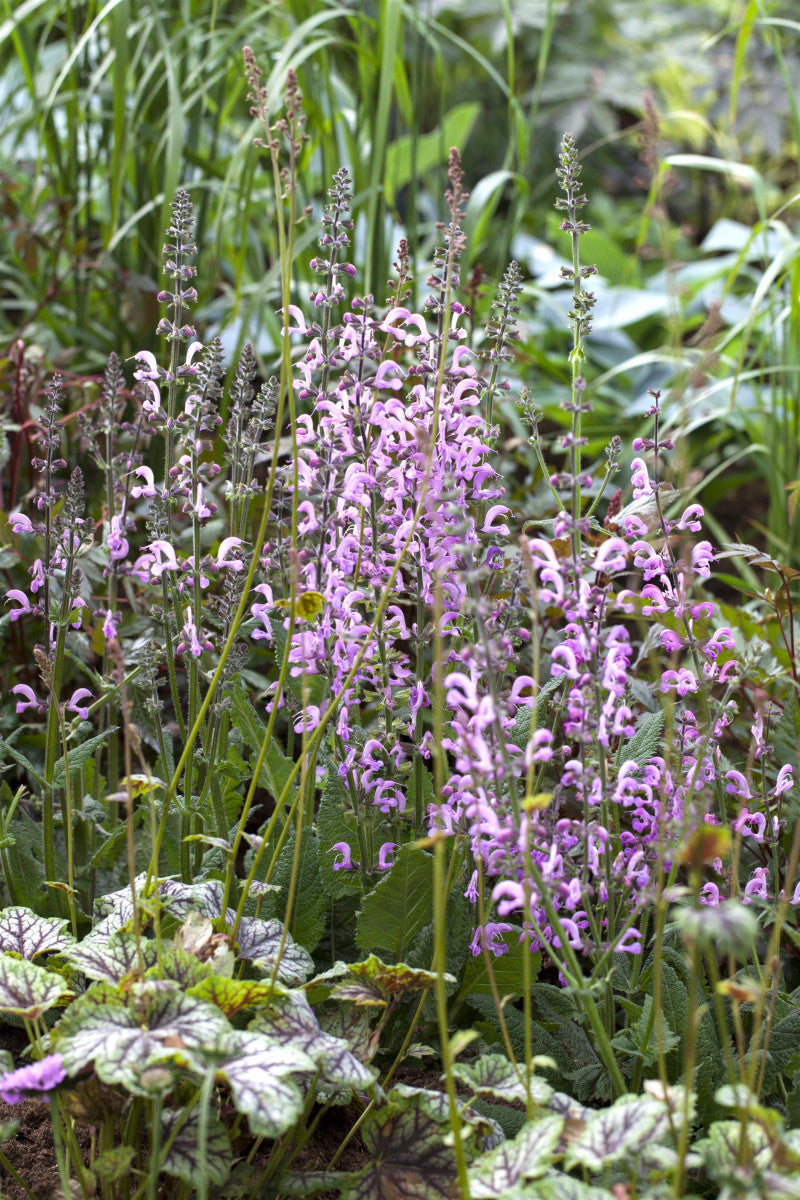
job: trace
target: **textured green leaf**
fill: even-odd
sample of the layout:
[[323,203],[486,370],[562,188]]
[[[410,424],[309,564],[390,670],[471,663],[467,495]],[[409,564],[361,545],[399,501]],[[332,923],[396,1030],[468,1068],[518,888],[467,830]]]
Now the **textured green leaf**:
[[233,1104],[238,1111],[246,1115],[253,1134],[275,1139],[292,1127],[302,1113],[305,1093],[295,1080],[295,1076],[308,1077],[316,1071],[315,1063],[299,1046],[292,1044],[283,1045],[260,1033],[251,1031],[237,1031],[226,1040],[227,1057],[219,1064],[218,1074],[230,1087]]
[[[531,979],[536,980],[541,968],[541,953],[532,953],[514,936],[506,953],[499,956],[491,956],[491,967],[499,997],[509,996],[514,1001],[522,995],[523,985],[523,955],[527,953],[530,957],[531,969]],[[462,1000],[474,994],[492,996],[493,992],[484,954],[468,958],[465,966],[457,1000]]]
[[107,1183],[115,1183],[128,1176],[135,1156],[135,1149],[127,1144],[110,1148],[98,1155],[92,1162],[92,1172]]
[[[453,1066],[453,1075],[479,1098],[504,1100],[510,1103],[516,1101],[526,1103],[528,1091],[525,1085],[527,1070],[525,1063],[518,1063],[516,1071],[503,1054],[489,1054],[482,1056],[473,1063],[456,1062]],[[529,1080],[530,1094],[536,1104],[541,1106],[547,1104],[553,1092],[552,1087],[540,1076],[532,1074]]]
[[31,960],[42,954],[63,951],[74,944],[75,940],[71,934],[65,932],[67,919],[40,917],[27,908],[17,906],[8,908],[0,912],[0,952],[14,952],[26,959]]
[[186,1118],[184,1111],[165,1109],[162,1115],[162,1144],[166,1144],[176,1124],[182,1122],[163,1161],[163,1169],[167,1174],[175,1176],[196,1189],[203,1179],[218,1186],[225,1182],[230,1172],[232,1153],[228,1132],[216,1116],[209,1112],[207,1120],[205,1154],[201,1162],[199,1141],[200,1131],[200,1114],[195,1107]]
[[108,985],[101,985],[71,1007],[57,1027],[55,1040],[68,1074],[75,1074],[93,1063],[97,1074],[106,1083],[122,1085],[137,1094],[149,1094],[149,1085],[142,1082],[143,1073],[174,1056],[175,1050],[202,1053],[213,1049],[229,1031],[230,1026],[220,1012],[211,1005],[175,991],[163,991],[148,984],[138,993],[130,992],[127,1004],[122,1003]]
[[590,1185],[576,1178],[562,1174],[553,1172],[536,1181],[535,1189],[528,1193],[530,1200],[615,1200],[614,1193],[604,1188]]
[[473,1200],[487,1200],[502,1196],[525,1180],[537,1178],[549,1167],[564,1124],[564,1117],[551,1115],[539,1118],[526,1124],[513,1141],[503,1143],[479,1159],[470,1170],[470,1189]]
[[[298,863],[290,930],[294,939],[308,950],[313,951],[319,943],[324,931],[328,899],[321,879],[317,838],[309,828],[303,830]],[[275,870],[274,881],[282,890],[279,896],[288,897],[290,881],[295,867],[295,838],[291,837],[281,852]],[[264,909],[264,915],[283,916],[280,897],[275,895]]]
[[112,726],[100,733],[89,738],[75,747],[70,749],[67,758],[62,757],[57,760],[53,769],[52,787],[63,787],[66,777],[67,765],[71,773],[76,770],[95,754],[98,749],[106,742],[111,735],[117,732],[117,726]]
[[235,979],[214,975],[202,980],[188,989],[187,994],[214,1004],[218,1008],[229,1018],[238,1012],[251,1008],[259,1007],[271,999],[275,990],[270,982],[262,980]]
[[34,1021],[50,1009],[58,1005],[61,1000],[73,994],[62,977],[54,974],[29,961],[2,955],[0,959],[0,1012]]
[[356,942],[363,950],[383,949],[388,951],[398,960],[417,932],[431,921],[433,909],[433,857],[409,842],[399,848],[394,864],[388,873],[365,898],[357,923]]
[[341,1200],[396,1200],[400,1197],[412,1197],[416,1200],[458,1200],[460,1194],[454,1151],[444,1138],[448,1127],[434,1120],[425,1110],[424,1101],[419,1095],[405,1097],[402,1103],[391,1103],[369,1114],[362,1129],[362,1136],[371,1160],[343,1189]]
[[335,842],[345,842],[351,846],[358,846],[357,822],[355,817],[345,806],[346,787],[332,766],[326,772],[322,795],[316,821],[318,844],[318,861],[321,883],[328,897],[334,899],[361,891],[361,879],[358,871],[334,870],[333,865],[336,859]]
[[599,1171],[606,1165],[617,1162],[629,1155],[639,1153],[648,1143],[664,1115],[664,1106],[648,1097],[624,1096],[612,1106],[598,1111],[588,1118],[585,1129],[569,1147],[565,1164],[568,1169],[579,1164],[593,1171]]
[[[235,688],[232,693],[232,723],[241,733],[245,743],[256,757],[260,753],[267,728],[257,713],[244,689]],[[277,803],[280,798],[295,764],[283,754],[276,742],[271,740],[262,768],[259,781],[270,793]],[[291,804],[297,787],[293,786],[288,794],[286,803]]]
[[640,768],[644,767],[651,758],[659,753],[661,734],[664,722],[664,711],[658,711],[645,717],[630,740],[622,742],[617,752],[617,765],[627,761],[635,761]]

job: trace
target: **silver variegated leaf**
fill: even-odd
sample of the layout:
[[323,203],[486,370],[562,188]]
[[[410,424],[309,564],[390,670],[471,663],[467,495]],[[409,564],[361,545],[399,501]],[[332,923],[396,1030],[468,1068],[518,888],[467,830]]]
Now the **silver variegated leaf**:
[[[472,1090],[475,1096],[485,1099],[499,1099],[509,1102],[518,1101],[527,1103],[527,1091],[525,1084],[527,1069],[525,1063],[517,1064],[516,1070],[503,1054],[487,1054],[472,1063],[457,1062],[453,1066],[453,1075]],[[553,1093],[552,1087],[539,1076],[531,1074],[529,1078],[529,1086],[532,1099],[539,1106],[547,1104]]]
[[[109,934],[122,928],[133,916],[133,905],[130,885],[117,891],[108,893],[95,899],[93,912],[95,925],[93,931],[97,932],[98,925],[102,925],[103,931]],[[137,876],[134,881],[137,894],[141,891],[146,882],[147,877],[144,873]]]
[[[532,1190],[527,1193],[529,1197],[535,1196],[536,1200],[615,1200],[614,1193],[604,1188],[590,1185],[579,1179],[558,1172],[553,1172],[537,1180]],[[651,1196],[649,1188],[646,1195]]]
[[68,921],[64,918],[52,918],[38,916],[29,909],[15,905],[0,912],[0,951],[17,953],[23,958],[31,960],[42,954],[63,951],[75,943],[74,937],[64,929]]
[[107,938],[97,936],[94,932],[78,945],[72,946],[66,953],[67,958],[87,978],[118,984],[129,975],[139,972],[142,966],[146,970],[154,965],[157,959],[155,943],[141,938],[141,960],[134,934],[126,932],[119,932]]
[[1,955],[0,960],[0,1012],[31,1020],[35,1020],[50,1009],[58,1005],[60,1000],[73,994],[64,979],[27,960]]
[[543,1174],[551,1166],[552,1156],[557,1146],[564,1122],[562,1117],[551,1115],[529,1122],[512,1141],[503,1143],[479,1160],[470,1170],[470,1193],[474,1200],[490,1200],[495,1197],[505,1196],[511,1189],[528,1179],[533,1179]]
[[225,1183],[230,1172],[232,1154],[230,1140],[227,1130],[214,1114],[208,1113],[206,1132],[205,1153],[201,1162],[200,1153],[200,1115],[195,1107],[184,1120],[184,1111],[166,1109],[162,1116],[162,1144],[166,1144],[178,1122],[182,1121],[163,1161],[163,1170],[168,1174],[175,1176],[195,1189],[205,1177],[213,1185],[219,1186]]
[[275,996],[251,1024],[252,1029],[267,1035],[271,1040],[285,1046],[299,1046],[321,1070],[323,1081],[336,1087],[367,1088],[373,1083],[377,1073],[354,1056],[346,1041],[323,1031],[303,992],[295,990],[283,996]]
[[[172,914],[182,920],[191,911],[196,911],[211,919],[218,918],[222,915],[222,905],[224,897],[224,886],[220,880],[210,880],[195,884],[187,884],[174,880],[161,880],[159,887],[159,893]],[[228,908],[226,912],[226,922],[232,926],[236,915],[235,910]]]
[[231,1035],[226,1042],[226,1057],[218,1066],[218,1075],[228,1083],[235,1108],[246,1116],[253,1134],[273,1138],[280,1136],[296,1122],[303,1109],[304,1093],[293,1078],[298,1075],[307,1077],[315,1072],[316,1064],[299,1046],[281,1045],[258,1033],[243,1031]]
[[76,1073],[92,1063],[98,1076],[106,1083],[121,1085],[138,1094],[149,1094],[152,1081],[142,1082],[143,1073],[174,1058],[179,1051],[184,1058],[214,1049],[231,1029],[229,1023],[211,1004],[181,994],[172,987],[170,991],[148,990],[131,997],[127,1006],[117,999],[112,989],[99,986],[79,1004],[74,1005],[61,1021],[56,1031],[55,1042],[69,1074]]
[[[238,957],[252,961],[264,971],[272,972],[280,950],[283,937],[283,926],[276,919],[242,918],[237,934]],[[276,977],[288,986],[295,987],[305,982],[314,970],[313,958],[287,933],[280,958]]]
[[663,1120],[664,1108],[662,1104],[648,1097],[623,1096],[612,1107],[596,1111],[587,1119],[585,1128],[570,1146],[566,1160],[567,1170],[578,1163],[595,1172],[631,1154],[636,1154],[650,1142],[656,1128]]

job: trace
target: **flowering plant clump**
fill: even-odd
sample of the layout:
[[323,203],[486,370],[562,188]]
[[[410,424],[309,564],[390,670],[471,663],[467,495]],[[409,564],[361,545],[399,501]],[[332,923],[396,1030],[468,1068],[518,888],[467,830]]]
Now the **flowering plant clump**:
[[[524,281],[516,262],[504,274],[486,331],[476,336],[459,277],[466,195],[458,152],[448,160],[447,218],[419,310],[408,307],[413,262],[401,241],[386,303],[352,293],[350,186],[346,170],[334,176],[307,305],[294,294],[289,266],[303,112],[291,77],[285,120],[266,131],[286,211],[280,363],[268,379],[246,345],[226,390],[222,342],[203,343],[192,321],[195,246],[189,194],[177,193],[164,251],[165,355],[135,354],[129,393],[123,364],[111,357],[99,398],[82,413],[78,436],[104,482],[97,512],[87,505],[83,472],[64,458],[65,390],[56,378],[45,395],[30,505],[7,519],[18,571],[6,594],[5,630],[34,644],[11,688],[18,724],[1,746],[21,785],[8,795],[0,852],[11,906],[0,917],[0,1010],[26,1020],[39,1060],[0,1079],[4,1099],[81,1086],[89,1073],[150,1112],[162,1143],[136,1194],[153,1194],[158,1174],[222,1186],[231,1162],[229,1109],[258,1137],[282,1141],[264,1179],[279,1175],[293,1155],[288,1134],[317,1105],[369,1100],[384,1113],[369,1126],[375,1149],[396,1116],[370,1065],[384,1033],[400,1062],[419,1024],[439,1038],[449,1098],[404,1097],[422,1125],[451,1120],[446,1167],[467,1188],[467,1162],[497,1130],[457,1114],[454,1079],[534,1109],[550,1103],[548,1165],[573,1102],[534,1079],[534,1066],[560,1071],[579,1101],[637,1093],[656,1064],[662,1091],[639,1105],[640,1132],[590,1161],[573,1147],[568,1169],[639,1155],[648,1137],[685,1152],[695,1102],[690,1088],[697,1047],[705,1054],[696,1097],[707,1110],[739,1102],[716,1091],[736,1045],[749,1095],[785,1093],[788,1058],[757,1056],[790,1014],[764,1005],[779,968],[760,969],[756,938],[770,936],[773,965],[788,916],[800,904],[799,841],[791,843],[796,763],[769,739],[783,717],[764,689],[748,697],[749,650],[711,596],[717,551],[702,535],[702,506],[675,503],[664,474],[673,443],[662,436],[661,394],[652,392],[647,434],[633,443],[630,507],[603,497],[624,450],[612,437],[603,467],[586,466],[589,388],[582,372],[594,301],[579,254],[583,208],[577,150],[565,136],[559,162],[562,226],[570,241],[571,384],[557,444],[546,448],[535,406],[521,395],[553,515],[533,523],[501,476],[496,415],[508,403]],[[454,1064],[449,1025],[464,1010],[503,1060]],[[254,116],[265,120],[266,95],[251,54],[246,59]],[[46,1055],[42,1013],[71,999]],[[494,1183],[485,1162],[475,1179],[492,1196],[529,1176]],[[714,1014],[697,1011],[702,968],[713,991]],[[346,1195],[384,1194],[367,1172]],[[436,999],[413,1008],[408,994],[431,989]],[[676,1053],[684,1026],[691,1030],[687,1060]],[[344,1002],[317,1019],[312,1002]],[[263,1101],[268,1087],[281,1097],[280,1113]],[[33,963],[58,953],[61,970]],[[526,1171],[542,1173],[529,1146]]]

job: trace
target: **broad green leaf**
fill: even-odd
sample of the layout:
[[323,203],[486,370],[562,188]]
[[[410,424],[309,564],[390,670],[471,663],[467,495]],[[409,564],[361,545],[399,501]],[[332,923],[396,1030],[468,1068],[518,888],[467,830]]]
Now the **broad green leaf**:
[[[224,894],[224,886],[220,880],[210,880],[195,884],[185,884],[175,880],[162,880],[159,885],[159,893],[171,913],[179,919],[185,919],[191,911],[198,911],[204,916],[212,919],[221,917]],[[224,919],[232,925],[235,919],[235,910],[228,909]]]
[[295,1080],[295,1076],[310,1076],[316,1072],[316,1064],[299,1046],[292,1044],[281,1045],[271,1038],[254,1031],[237,1031],[226,1040],[227,1057],[218,1065],[218,1076],[229,1085],[234,1107],[247,1117],[252,1134],[275,1139],[293,1126],[303,1110],[304,1091]]
[[612,1107],[600,1110],[588,1118],[585,1129],[569,1147],[565,1164],[568,1169],[578,1164],[597,1172],[608,1164],[619,1161],[629,1154],[636,1154],[646,1147],[664,1114],[664,1106],[648,1097],[623,1096]]
[[[318,845],[316,835],[307,827],[302,833],[290,927],[292,936],[308,950],[313,951],[319,943],[324,931],[328,899],[320,876]],[[288,839],[279,856],[274,875],[274,883],[283,890],[273,897],[269,897],[263,911],[264,916],[283,916],[291,878],[295,868],[295,840],[293,836]]]
[[[498,956],[491,955],[491,969],[497,990],[501,998],[508,995],[514,1001],[522,995],[523,987],[523,955],[528,954],[530,959],[531,979],[536,980],[541,969],[541,953],[532,954],[515,936],[508,947],[508,952]],[[470,956],[465,965],[458,995],[459,1001],[475,994],[490,996],[494,995],[486,963],[485,957],[482,953],[476,956]]]
[[409,966],[405,963],[387,964],[372,953],[365,961],[347,964],[348,978],[334,985],[332,993],[336,998],[349,1000],[354,1003],[374,1004],[376,996],[382,999],[396,998],[415,991],[431,989],[435,986],[436,976],[433,972]]
[[280,1176],[279,1183],[280,1192],[281,1196],[302,1197],[312,1197],[324,1192],[338,1195],[343,1185],[352,1178],[351,1174],[342,1172],[318,1170],[318,1171],[288,1172]]
[[427,1098],[419,1093],[404,1095],[401,1102],[394,1101],[370,1113],[363,1126],[362,1137],[371,1160],[342,1190],[342,1200],[395,1200],[399,1197],[412,1197],[416,1200],[458,1200],[460,1194],[454,1149],[448,1142],[449,1125],[445,1122],[434,1119],[427,1110]]
[[513,1141],[503,1143],[477,1161],[470,1170],[470,1190],[473,1200],[482,1200],[502,1196],[524,1180],[537,1178],[549,1167],[564,1124],[564,1117],[550,1115],[535,1119],[524,1126]]
[[66,952],[66,957],[87,978],[106,981],[117,985],[130,975],[139,973],[142,968],[146,970],[154,965],[157,959],[155,943],[144,938],[140,939],[141,953],[140,959],[136,935],[123,931],[106,938],[90,935],[79,944],[71,946]]
[[337,855],[333,848],[336,842],[344,842],[352,846],[358,845],[357,824],[355,816],[345,805],[345,785],[332,766],[327,768],[319,809],[316,818],[318,846],[318,860],[321,884],[328,896],[333,899],[346,895],[360,892],[362,886],[359,872],[332,869]]
[[146,972],[146,978],[154,980],[162,979],[174,981],[182,991],[186,992],[214,973],[214,966],[210,963],[204,962],[181,948],[162,949],[160,961]]
[[81,767],[107,741],[109,737],[117,731],[117,727],[113,726],[79,744],[70,750],[66,759],[62,757],[57,760],[54,767],[51,786],[59,788],[64,786],[66,777],[67,765],[71,773]]
[[648,715],[644,718],[632,738],[626,742],[622,742],[617,752],[617,765],[627,761],[635,761],[640,768],[644,767],[653,756],[657,755],[659,749],[661,733],[664,722],[664,714],[662,710]]
[[[256,757],[260,754],[267,726],[261,719],[243,689],[237,688],[232,693],[232,722],[242,735],[244,741]],[[270,743],[261,771],[260,782],[270,793],[277,802],[281,797],[295,764],[285,756],[273,739]],[[285,800],[291,805],[297,785],[293,785]]]
[[433,904],[433,857],[411,843],[405,843],[399,849],[393,866],[365,898],[357,923],[356,944],[364,950],[383,949],[389,951],[393,958],[399,959],[416,934],[432,920]]
[[436,165],[446,162],[450,147],[456,145],[463,150],[480,112],[480,104],[473,102],[466,102],[455,106],[445,115],[442,125],[418,137],[414,148],[410,135],[403,135],[390,144],[386,150],[383,180],[387,202],[390,206],[394,204],[396,193],[410,182],[414,169],[420,177]]
[[32,960],[42,954],[63,951],[74,944],[75,940],[72,935],[64,931],[68,919],[42,917],[38,916],[29,909],[22,907],[11,907],[0,912],[0,952],[13,952],[28,960]]
[[[525,1084],[527,1069],[525,1063],[517,1064],[516,1072],[505,1056],[500,1054],[484,1055],[473,1063],[457,1062],[453,1064],[453,1075],[479,1098],[504,1100],[510,1103],[516,1101],[527,1103],[527,1090]],[[529,1081],[530,1096],[537,1105],[546,1105],[554,1091],[539,1075],[531,1074]]]
[[34,1021],[63,1000],[73,994],[64,979],[27,960],[1,955],[0,960],[0,1012]]
[[277,962],[277,978],[289,987],[304,983],[313,970],[313,960],[306,950],[295,942],[291,935],[284,933],[282,925],[276,920],[265,921],[259,918],[242,918],[237,935],[237,957],[252,961],[265,972],[272,972]]
[[259,1007],[271,999],[275,990],[270,981],[235,979],[214,975],[202,980],[188,989],[187,994],[215,1005],[229,1018],[245,1009]]
[[201,1162],[199,1145],[200,1129],[200,1114],[195,1106],[187,1118],[182,1110],[165,1109],[162,1115],[162,1144],[166,1144],[176,1124],[182,1121],[163,1161],[163,1170],[195,1188],[205,1179],[212,1184],[219,1186],[225,1182],[229,1174],[232,1156],[230,1139],[227,1130],[215,1115],[208,1113],[206,1133],[205,1154]]
[[537,1180],[534,1190],[528,1193],[530,1200],[579,1200],[615,1200],[615,1194],[604,1188],[590,1185],[578,1179],[559,1172],[554,1172]]
[[211,1051],[230,1030],[229,1022],[211,1005],[175,991],[154,990],[154,984],[147,984],[139,994],[130,993],[127,1004],[122,1003],[108,985],[101,985],[71,1007],[57,1027],[54,1040],[64,1059],[65,1070],[73,1075],[93,1063],[96,1072],[106,1083],[122,1085],[136,1094],[149,1094],[149,1086],[142,1079],[144,1072],[173,1056],[176,1049],[190,1053]]
[[288,1048],[294,1046],[301,1049],[319,1068],[325,1081],[338,1087],[369,1088],[374,1081],[376,1072],[357,1058],[351,1051],[347,1042],[323,1031],[315,1014],[302,991],[291,991],[282,996],[274,996],[267,1007],[258,1013],[250,1024],[251,1029],[269,1037],[270,1041]]

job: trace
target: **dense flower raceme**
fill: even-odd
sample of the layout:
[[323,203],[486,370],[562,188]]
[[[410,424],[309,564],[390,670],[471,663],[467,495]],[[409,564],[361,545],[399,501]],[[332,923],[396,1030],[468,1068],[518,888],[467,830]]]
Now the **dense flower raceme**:
[[[787,881],[775,878],[768,852],[782,837],[784,795],[794,785],[789,768],[770,762],[764,711],[757,711],[752,735],[760,782],[724,762],[720,746],[736,712],[735,640],[700,591],[714,564],[713,547],[698,535],[703,511],[695,503],[653,536],[640,516],[628,515],[614,533],[593,539],[560,514],[553,539],[524,537],[519,556],[483,410],[488,385],[467,342],[462,304],[452,302],[445,346],[442,298],[457,286],[457,230],[448,232],[422,312],[409,311],[399,288],[385,312],[356,299],[337,324],[347,264],[346,180],[339,175],[327,221],[311,318],[295,305],[283,316],[295,340],[296,462],[279,471],[270,527],[249,609],[251,645],[277,653],[289,631],[289,671],[299,686],[264,702],[286,708],[295,738],[313,733],[333,696],[342,693],[319,761],[343,781],[353,812],[390,828],[377,862],[359,864],[368,872],[390,867],[392,847],[417,834],[410,797],[415,763],[433,753],[430,712],[438,681],[446,700],[444,749],[450,766],[441,801],[428,810],[429,828],[468,834],[477,866],[467,893],[486,918],[472,943],[502,954],[514,922],[525,921],[530,945],[635,952],[641,947],[635,916],[660,878],[674,874],[678,846],[694,825],[720,821],[724,805],[753,865],[741,888],[745,902],[774,897]],[[249,506],[258,489],[253,466],[275,408],[277,383],[254,392],[255,357],[246,349],[237,371],[222,437],[230,470],[226,481],[208,453],[216,426],[223,367],[219,344],[203,348],[186,318],[193,295],[184,202],[177,208],[166,265],[172,279],[164,328],[178,366],[164,369],[150,353],[136,356],[139,408],[129,425],[121,420],[122,371],[110,362],[101,417],[87,434],[97,457],[114,468],[103,543],[105,575],[91,584],[76,566],[92,537],[78,480],[62,486],[57,385],[51,389],[43,433],[38,518],[15,512],[8,520],[15,535],[37,539],[29,588],[13,587],[5,594],[11,621],[39,622],[51,652],[58,639],[81,638],[90,622],[124,647],[137,617],[148,612],[161,624],[163,646],[188,673],[219,650],[248,561]],[[32,679],[14,686],[18,714],[37,721],[48,709],[46,692]],[[701,901],[714,905],[738,888],[717,860],[702,887]],[[67,717],[89,718],[96,695],[73,682],[59,699]],[[632,462],[633,497],[646,500],[658,492],[643,456]],[[142,462],[142,439],[160,439],[166,447],[164,476]],[[353,847],[340,843],[335,869],[354,869]],[[649,690],[640,677],[660,653],[662,672]],[[632,617],[650,624],[654,634],[643,648]],[[444,658],[438,677],[431,646],[439,636]],[[664,451],[651,441],[635,446],[638,455]],[[69,500],[56,520],[49,516],[61,494]],[[144,677],[155,681],[158,662],[148,662]],[[154,681],[149,711],[161,705]],[[650,724],[644,748],[635,739]]]

